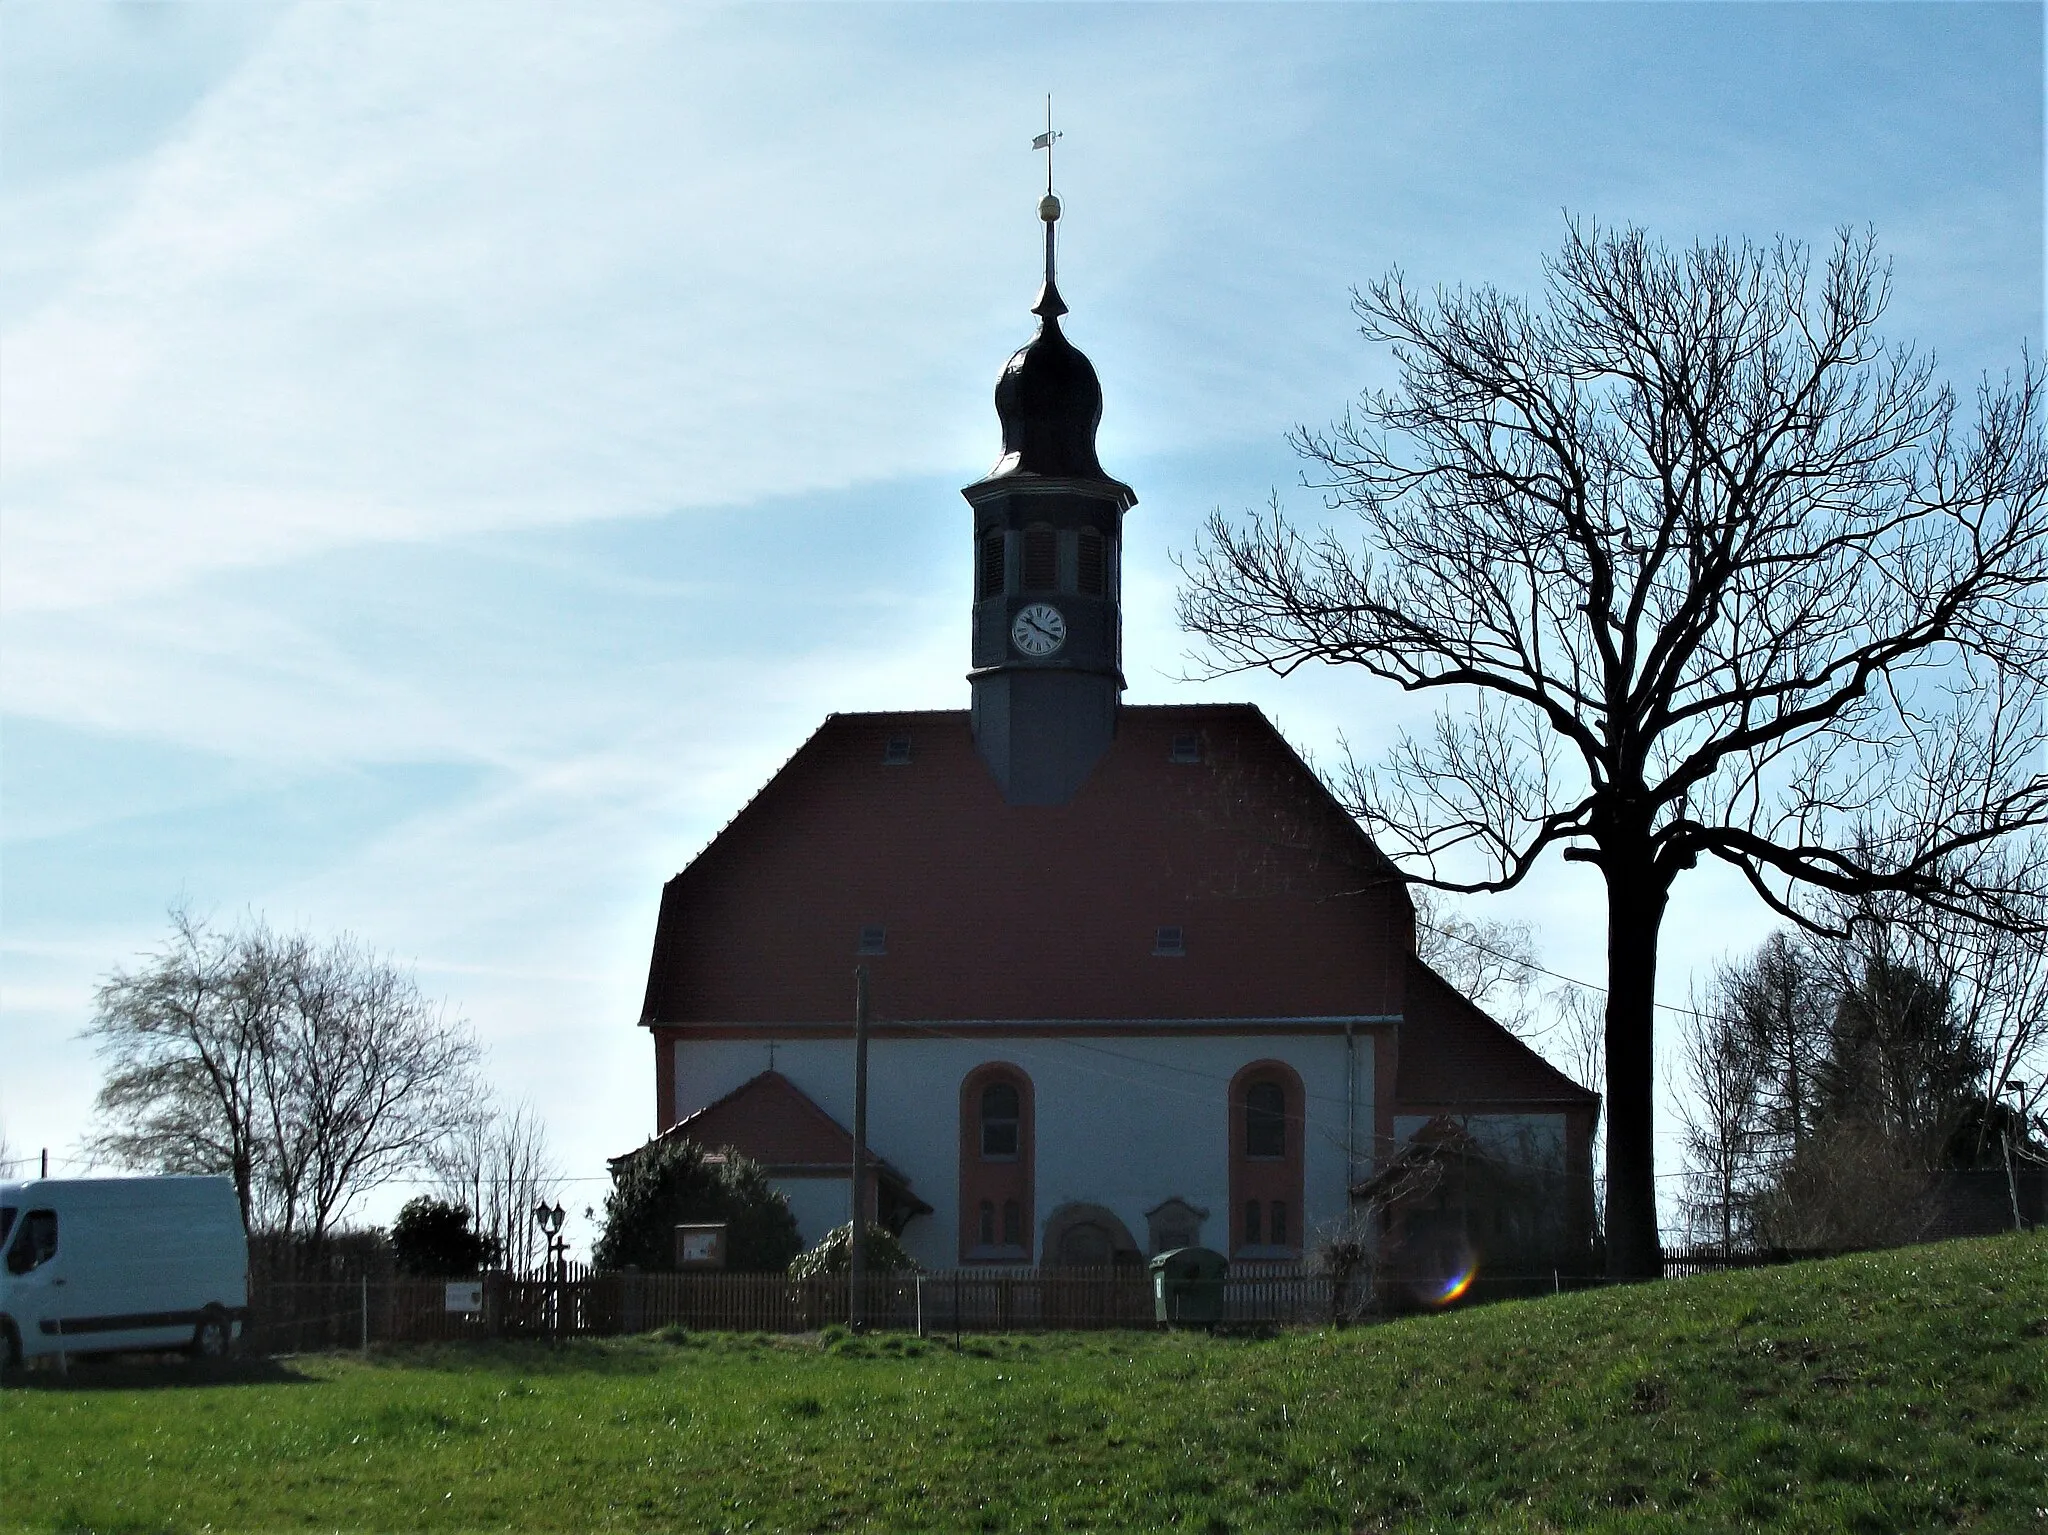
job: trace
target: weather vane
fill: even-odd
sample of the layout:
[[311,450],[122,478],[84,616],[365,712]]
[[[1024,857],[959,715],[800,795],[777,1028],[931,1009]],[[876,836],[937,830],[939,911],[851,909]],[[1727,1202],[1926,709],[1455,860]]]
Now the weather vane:
[[1053,191],[1053,146],[1062,135],[1052,127],[1052,97],[1047,95],[1046,130],[1034,138],[1031,144],[1034,150],[1043,149],[1046,154],[1046,192],[1039,205],[1039,213],[1045,228],[1045,285],[1034,311],[1051,318],[1067,311],[1058,294],[1055,281],[1055,227],[1061,213],[1060,201]]
[[1053,196],[1053,145],[1062,135],[1052,127],[1052,99],[1049,93],[1047,99],[1046,131],[1032,139],[1033,150],[1043,149],[1046,153],[1046,191],[1049,198]]

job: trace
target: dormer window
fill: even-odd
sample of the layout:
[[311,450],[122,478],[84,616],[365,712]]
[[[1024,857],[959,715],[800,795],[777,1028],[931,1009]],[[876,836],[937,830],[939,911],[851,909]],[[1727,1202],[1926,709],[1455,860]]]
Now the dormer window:
[[1184,931],[1181,926],[1161,926],[1156,931],[1153,955],[1168,957],[1183,957],[1186,953]]
[[978,546],[976,591],[978,600],[1002,595],[1005,587],[1005,537],[1000,531],[984,536]]
[[1105,594],[1107,565],[1105,541],[1101,533],[1093,529],[1084,529],[1079,533],[1077,551],[1077,584],[1081,594],[1098,597]]
[[1053,528],[1033,527],[1024,532],[1023,571],[1022,585],[1026,590],[1049,591],[1056,588],[1058,577],[1058,534]]
[[884,750],[883,761],[886,765],[908,765],[911,760],[911,737],[907,734],[890,736],[886,741]]
[[882,955],[886,953],[886,928],[881,925],[866,925],[860,929],[857,953],[864,955]]
[[1181,733],[1172,738],[1169,760],[1173,763],[1180,764],[1200,763],[1201,759],[1200,740],[1196,733]]

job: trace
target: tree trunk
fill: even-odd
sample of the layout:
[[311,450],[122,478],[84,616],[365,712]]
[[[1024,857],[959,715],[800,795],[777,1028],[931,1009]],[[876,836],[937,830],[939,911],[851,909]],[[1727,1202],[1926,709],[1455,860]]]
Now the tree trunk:
[[1605,1029],[1607,1082],[1607,1144],[1606,1227],[1607,1269],[1610,1279],[1633,1280],[1661,1277],[1653,1139],[1653,1070],[1654,994],[1659,933],[1669,891],[1650,871],[1610,867],[1607,872],[1609,905],[1608,994]]

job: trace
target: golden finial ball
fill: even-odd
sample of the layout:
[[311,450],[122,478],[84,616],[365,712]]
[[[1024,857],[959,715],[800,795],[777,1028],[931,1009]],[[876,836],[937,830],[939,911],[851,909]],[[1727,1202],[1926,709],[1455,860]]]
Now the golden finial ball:
[[1061,204],[1056,195],[1048,193],[1039,202],[1039,215],[1043,221],[1050,223],[1058,220],[1061,215]]

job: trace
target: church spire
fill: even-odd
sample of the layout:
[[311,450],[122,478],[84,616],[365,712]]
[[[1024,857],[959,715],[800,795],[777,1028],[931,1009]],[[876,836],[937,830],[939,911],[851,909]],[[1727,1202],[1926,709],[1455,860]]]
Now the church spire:
[[1044,233],[1045,267],[1043,284],[1031,311],[1041,318],[1036,336],[1009,359],[997,381],[994,401],[1002,426],[1002,454],[985,483],[1022,476],[1099,481],[1130,497],[1129,489],[1109,477],[1098,462],[1095,439],[1103,404],[1101,388],[1091,362],[1064,337],[1059,320],[1069,312],[1056,284],[1057,227],[1063,207],[1052,187],[1051,157],[1053,144],[1060,136],[1052,127],[1048,96],[1048,127],[1032,144],[1047,153],[1047,189],[1038,206]]
[[1048,151],[1047,189],[1039,204],[1045,247],[1045,279],[1032,312],[1041,318],[1036,336],[1009,359],[997,381],[994,401],[1002,424],[1003,454],[989,474],[962,492],[974,510],[974,607],[970,680],[975,744],[1010,804],[1064,804],[1077,793],[1114,738],[1121,677],[1120,558],[1123,515],[1137,500],[1129,487],[1104,473],[1094,446],[1103,396],[1093,366],[1063,335],[1059,318],[1068,311],[1056,285],[1057,224],[1062,210],[1050,178],[1054,129],[1049,125],[1032,147]]
[[1044,226],[1045,264],[1044,282],[1032,312],[1052,321],[1069,311],[1058,293],[1056,282],[1056,231],[1062,208],[1053,186],[1053,145],[1062,136],[1052,128],[1051,95],[1047,96],[1047,130],[1033,140],[1033,149],[1044,149],[1046,156],[1046,192],[1039,204],[1039,214]]

